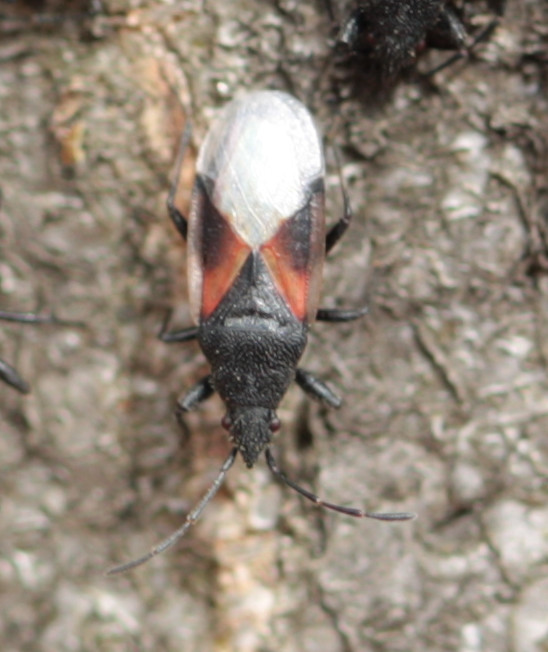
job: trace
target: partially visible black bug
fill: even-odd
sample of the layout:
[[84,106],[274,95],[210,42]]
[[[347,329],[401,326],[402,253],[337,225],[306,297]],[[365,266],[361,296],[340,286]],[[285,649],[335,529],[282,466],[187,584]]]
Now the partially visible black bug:
[[[489,24],[473,36],[469,36],[462,19],[462,6],[451,0],[353,0],[346,9],[337,40],[339,48],[346,51],[354,60],[355,66],[361,68],[368,78],[374,80],[379,84],[389,84],[395,80],[400,72],[414,63],[419,52],[428,47],[456,51],[454,55],[427,74],[431,75],[466,55],[477,43],[488,38],[495,28],[504,11],[505,0],[488,0],[489,8],[496,16]],[[331,0],[326,0],[331,17],[335,15]]]
[[78,24],[83,26],[87,20],[103,13],[102,0],[0,0],[0,34],[7,35],[14,34],[31,29],[35,30],[46,31],[54,30],[67,24]]
[[209,131],[199,153],[189,220],[181,214],[174,204],[184,149],[182,145],[175,180],[168,201],[169,214],[180,234],[188,241],[188,272],[191,310],[197,327],[161,335],[165,342],[183,342],[196,338],[211,366],[211,373],[190,390],[180,403],[181,410],[189,410],[218,391],[227,408],[222,424],[234,445],[212,486],[178,530],[144,556],[109,570],[113,574],[138,566],[173,545],[186,533],[218,490],[239,452],[249,468],[264,450],[272,474],[318,506],[353,516],[392,521],[413,518],[410,513],[373,513],[328,503],[291,481],[280,471],[270,449],[273,434],[281,428],[276,409],[293,380],[309,395],[331,407],[339,407],[342,401],[321,381],[297,366],[305,347],[310,323],[316,319],[333,322],[350,321],[363,315],[365,310],[317,309],[323,259],[347,229],[351,216],[347,201],[343,217],[325,233],[324,162],[321,141],[310,114],[300,102],[283,92],[268,91],[252,93],[230,103]]

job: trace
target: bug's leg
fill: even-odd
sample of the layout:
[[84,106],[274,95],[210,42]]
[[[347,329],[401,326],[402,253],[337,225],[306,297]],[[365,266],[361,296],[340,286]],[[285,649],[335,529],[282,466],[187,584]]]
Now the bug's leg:
[[333,5],[332,0],[324,0],[324,3],[326,11],[327,12],[332,23],[336,23],[334,8],[333,10]]
[[6,362],[0,359],[0,379],[23,394],[28,394],[30,391],[30,387],[26,381],[21,377],[14,367],[13,367]]
[[[326,235],[326,252],[327,254],[344,234],[348,228],[352,219],[353,214],[348,195],[346,191],[342,177],[340,162],[335,149],[338,165],[341,190],[343,198],[343,215],[336,224],[331,227]],[[357,309],[318,309],[315,320],[331,322],[342,322],[351,321],[360,318],[368,312],[368,305]]]
[[178,400],[177,404],[180,411],[186,412],[192,410],[197,405],[207,399],[213,394],[215,390],[212,383],[211,376],[209,375],[202,379],[185,394],[185,396]]
[[506,8],[507,0],[490,0],[488,3],[494,13],[496,13],[499,18],[503,16],[505,12]]
[[325,242],[326,255],[340,239],[349,227],[352,217],[352,211],[348,195],[343,183],[340,164],[337,158],[342,195],[343,195],[343,215],[328,231],[326,235],[326,244]]
[[198,327],[189,327],[176,331],[168,332],[167,328],[171,315],[171,310],[166,316],[163,322],[160,333],[158,335],[158,339],[166,343],[180,342],[184,342],[196,339],[198,332]]
[[429,78],[465,57],[469,49],[466,48],[467,34],[463,24],[454,11],[449,7],[445,5],[436,24],[428,33],[426,39],[426,44],[431,47],[444,50],[455,50],[456,52],[443,62],[427,72],[424,77]]
[[357,42],[358,42],[360,31],[360,21],[362,10],[358,6],[345,18],[339,30],[337,38],[337,43],[346,46],[351,51],[355,51]]
[[[353,214],[348,195],[343,182],[340,162],[335,149],[338,165],[341,190],[343,198],[343,215],[336,224],[331,227],[326,235],[326,253],[328,253],[344,234],[348,228],[352,219]],[[360,318],[368,312],[368,305],[357,309],[318,309],[315,320],[331,322],[342,322],[351,321]]]
[[476,35],[471,43],[467,46],[467,35],[464,27],[458,16],[449,6],[445,6],[435,27],[427,34],[427,44],[432,47],[440,49],[453,49],[457,51],[445,61],[423,75],[428,78],[433,76],[471,53],[478,43],[487,40],[498,26],[505,7],[504,0],[496,10],[497,16],[492,20]]
[[358,518],[370,518],[385,521],[402,521],[414,519],[416,514],[408,512],[369,512],[358,508],[348,507],[328,502],[320,498],[316,495],[292,481],[280,470],[269,448],[267,448],[265,452],[267,463],[271,471],[278,479],[297,492],[312,502],[317,506],[322,508],[327,509]]
[[198,327],[189,327],[178,331],[166,332],[162,332],[157,336],[160,340],[166,343],[184,342],[196,339],[198,332]]
[[322,381],[318,379],[310,373],[302,369],[298,368],[296,371],[296,381],[303,391],[313,398],[331,407],[338,408],[342,405],[342,400]]
[[438,18],[433,27],[428,30],[426,34],[426,45],[435,49],[454,50],[461,50],[465,48],[467,39],[467,32],[461,20],[455,11],[450,6],[445,5],[439,14]]
[[367,314],[369,310],[369,306],[366,305],[355,309],[318,309],[316,316],[316,321],[337,322],[346,322],[355,320]]
[[175,205],[175,201],[184,158],[187,149],[190,142],[192,127],[190,121],[188,121],[182,135],[175,167],[175,174],[168,196],[167,205],[169,216],[182,237],[186,240],[187,236],[187,219]]

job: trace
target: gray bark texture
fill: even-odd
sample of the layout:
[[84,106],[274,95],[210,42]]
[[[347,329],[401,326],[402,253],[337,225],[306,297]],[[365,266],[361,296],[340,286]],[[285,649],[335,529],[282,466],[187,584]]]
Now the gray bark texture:
[[[17,19],[0,21],[0,308],[7,310],[53,309],[59,317],[85,322],[85,326],[0,324],[0,356],[17,367],[33,388],[27,397],[0,385],[0,648],[5,652],[147,651],[280,652],[539,652],[548,650],[548,490],[547,5],[545,0],[510,0],[498,30],[471,55],[421,84],[417,74],[400,82],[381,107],[344,93],[347,83],[332,66],[332,26],[323,2],[311,0],[107,0],[96,17],[73,21],[77,3],[44,5],[43,10],[66,11],[65,21],[28,21],[34,6],[1,2]],[[275,452],[286,473],[328,500],[373,510],[417,512],[416,521],[389,524],[324,513],[275,481],[263,461],[250,471],[239,460],[201,520],[174,549],[128,574],[105,578],[106,568],[140,555],[178,526],[212,481],[229,449],[218,398],[209,400],[178,423],[174,416],[176,398],[208,371],[196,344],[162,344],[156,336],[170,308],[174,328],[189,325],[184,244],[169,221],[164,207],[181,130],[191,115],[194,143],[183,170],[179,206],[187,207],[197,146],[220,107],[240,91],[274,87],[294,93],[312,110],[328,142],[328,210],[332,222],[342,210],[338,174],[329,143],[341,150],[342,174],[356,215],[349,232],[325,263],[322,306],[371,306],[367,317],[351,324],[314,324],[303,364],[345,396],[340,411],[325,410],[293,387],[282,403]],[[482,2],[469,2],[474,31],[491,18]],[[425,71],[448,55],[430,50],[416,64]]]

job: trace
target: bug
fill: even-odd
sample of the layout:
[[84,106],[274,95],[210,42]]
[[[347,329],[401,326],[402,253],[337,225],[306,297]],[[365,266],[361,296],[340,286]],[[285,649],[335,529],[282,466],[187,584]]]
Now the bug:
[[[496,27],[504,11],[506,0],[488,0],[489,8],[497,15],[471,39],[463,23],[462,12],[451,0],[357,0],[352,3],[352,7],[343,21],[337,40],[338,46],[346,50],[366,75],[381,84],[393,82],[401,71],[411,66],[415,61],[418,53],[426,47],[456,51],[454,55],[426,74],[431,76],[463,57],[474,48],[476,44],[488,38]],[[330,0],[328,6],[330,16],[335,16]]]
[[181,146],[175,180],[168,198],[168,211],[180,235],[187,240],[190,307],[197,326],[160,335],[165,342],[185,342],[196,338],[211,367],[211,373],[193,387],[178,404],[186,412],[217,391],[227,407],[222,423],[234,445],[213,484],[179,529],[144,556],[109,570],[109,575],[133,568],[172,546],[186,533],[218,490],[239,453],[248,467],[252,467],[263,452],[270,469],[278,479],[321,507],[352,516],[392,521],[413,518],[410,513],[375,513],[328,503],[287,478],[278,467],[270,448],[274,434],[281,426],[275,410],[293,380],[310,396],[331,407],[339,407],[342,401],[326,384],[297,365],[307,343],[308,328],[314,319],[333,322],[349,321],[362,316],[366,310],[317,309],[323,260],[349,226],[351,214],[346,196],[344,215],[326,232],[324,211],[324,158],[319,134],[307,109],[294,97],[278,91],[258,91],[231,102],[209,130],[198,156],[189,220],[175,207],[175,199],[185,146]]

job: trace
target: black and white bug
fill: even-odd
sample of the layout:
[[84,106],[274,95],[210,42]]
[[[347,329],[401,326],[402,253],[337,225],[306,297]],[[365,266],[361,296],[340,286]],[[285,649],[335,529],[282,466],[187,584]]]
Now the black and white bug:
[[234,445],[212,486],[178,530],[144,556],[112,569],[108,573],[122,572],[145,562],[180,540],[218,490],[239,453],[248,467],[252,467],[263,452],[274,475],[317,505],[352,516],[392,521],[413,518],[410,513],[372,513],[326,502],[288,479],[279,469],[270,449],[273,435],[281,426],[275,411],[293,380],[309,395],[332,407],[339,407],[342,401],[320,380],[297,366],[306,345],[309,326],[316,319],[335,322],[355,319],[365,314],[365,310],[318,309],[323,259],[347,229],[351,216],[347,201],[343,217],[325,233],[324,158],[320,137],[310,114],[298,100],[280,91],[253,92],[228,104],[209,131],[199,153],[189,219],[181,215],[174,202],[184,154],[181,146],[175,181],[168,200],[169,213],[180,234],[188,241],[188,269],[190,304],[196,327],[161,335],[165,342],[180,342],[196,339],[211,366],[211,373],[196,384],[180,402],[180,408],[186,412],[217,391],[227,407],[222,423]]
[[[463,57],[474,48],[476,44],[487,39],[497,26],[505,7],[505,0],[488,0],[489,10],[497,16],[470,38],[463,20],[462,4],[458,4],[452,0],[353,0],[345,12],[337,39],[338,47],[345,50],[353,57],[355,65],[373,82],[390,85],[397,77],[400,72],[414,63],[419,52],[426,48],[452,50],[456,53],[427,74],[432,75]],[[327,0],[330,14],[334,17],[331,0]]]

